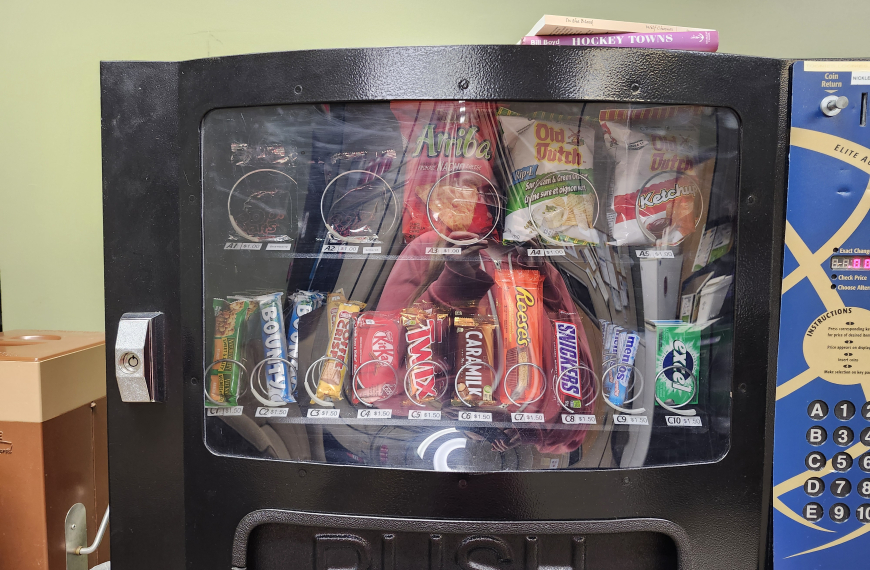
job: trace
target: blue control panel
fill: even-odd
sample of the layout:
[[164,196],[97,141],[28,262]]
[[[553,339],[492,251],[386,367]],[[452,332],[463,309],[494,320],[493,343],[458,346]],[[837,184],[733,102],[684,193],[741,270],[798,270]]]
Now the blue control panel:
[[870,315],[870,127],[866,127],[870,71],[869,61],[806,61],[793,64],[789,168],[776,403],[773,484],[774,570],[870,569]]

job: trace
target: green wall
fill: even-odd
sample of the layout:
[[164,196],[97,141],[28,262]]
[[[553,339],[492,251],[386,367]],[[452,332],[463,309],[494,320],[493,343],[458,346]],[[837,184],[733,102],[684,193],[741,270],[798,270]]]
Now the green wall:
[[776,57],[870,57],[866,27],[870,19],[870,1],[840,4],[803,0],[701,0],[693,2],[640,0],[603,2],[446,0],[420,2],[411,0],[286,2],[258,0],[39,1],[15,2],[0,2],[0,278],[4,328],[101,330],[103,326],[99,60],[176,60],[254,52],[343,47],[488,43],[515,43],[542,14],[576,15],[715,28],[721,31],[721,51]]

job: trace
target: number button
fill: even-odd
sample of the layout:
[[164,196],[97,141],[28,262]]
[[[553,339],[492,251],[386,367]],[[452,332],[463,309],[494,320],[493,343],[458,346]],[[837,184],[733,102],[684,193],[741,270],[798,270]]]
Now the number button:
[[866,420],[870,421],[870,401],[863,403],[861,410],[861,414]]
[[823,427],[819,426],[814,426],[809,428],[807,432],[806,437],[807,442],[814,446],[820,446],[826,441],[827,437],[827,432]]
[[813,502],[806,504],[802,511],[802,514],[805,519],[811,522],[815,522],[820,520],[823,518],[824,512],[823,507],[818,503]]
[[814,471],[818,471],[822,470],[826,463],[826,458],[821,452],[815,451],[807,455],[805,460],[805,464],[807,468]]
[[870,452],[861,455],[859,461],[859,466],[862,471],[866,472],[870,472]]
[[836,497],[840,498],[844,498],[848,496],[851,492],[852,488],[851,484],[849,480],[844,478],[838,478],[831,483],[831,493]]
[[835,429],[833,435],[833,439],[835,443],[839,446],[844,447],[849,446],[854,440],[854,432],[848,427],[842,426]]
[[865,445],[870,445],[870,427],[866,428],[865,428],[861,431],[860,436],[861,442]]
[[832,505],[828,513],[832,521],[839,523],[843,523],[849,519],[850,513],[848,506],[842,503],[837,503]]
[[[828,405],[822,400],[815,400],[809,404],[807,411],[810,418],[816,421],[823,420],[828,414]],[[864,416],[869,419],[870,419],[870,416]]]
[[844,400],[837,403],[834,409],[834,413],[837,419],[842,421],[846,421],[850,420],[854,417],[855,413],[855,407],[853,403],[847,400]]
[[805,492],[808,496],[814,497],[818,497],[823,493],[825,489],[825,485],[823,480],[819,478],[812,477],[805,482],[803,487]]
[[858,484],[858,494],[864,498],[870,499],[870,479],[862,479]]
[[863,504],[856,508],[856,518],[862,523],[870,523],[870,504]]
[[852,467],[853,461],[852,457],[848,453],[842,452],[837,452],[832,458],[832,465],[835,471],[842,472],[846,472]]

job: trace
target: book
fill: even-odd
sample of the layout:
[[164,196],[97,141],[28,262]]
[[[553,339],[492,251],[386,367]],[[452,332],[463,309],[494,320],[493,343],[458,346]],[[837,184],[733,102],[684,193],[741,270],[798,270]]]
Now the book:
[[675,32],[698,31],[712,31],[704,28],[692,28],[680,26],[627,22],[587,18],[544,15],[526,36],[582,35],[589,34],[635,33],[654,32]]
[[526,36],[519,42],[523,45],[554,45],[584,47],[644,48],[678,50],[689,50],[707,52],[715,52],[718,48],[718,31],[692,31],[687,32],[601,34],[558,36]]

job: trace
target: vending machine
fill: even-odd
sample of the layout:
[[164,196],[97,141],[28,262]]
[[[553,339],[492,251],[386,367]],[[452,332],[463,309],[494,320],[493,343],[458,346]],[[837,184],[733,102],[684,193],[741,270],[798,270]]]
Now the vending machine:
[[112,565],[120,569],[184,568],[269,569],[763,569],[770,555],[773,439],[788,140],[789,62],[724,54],[518,46],[459,46],[315,51],[239,56],[175,63],[110,62],[101,67],[107,344],[116,346],[108,364]]

